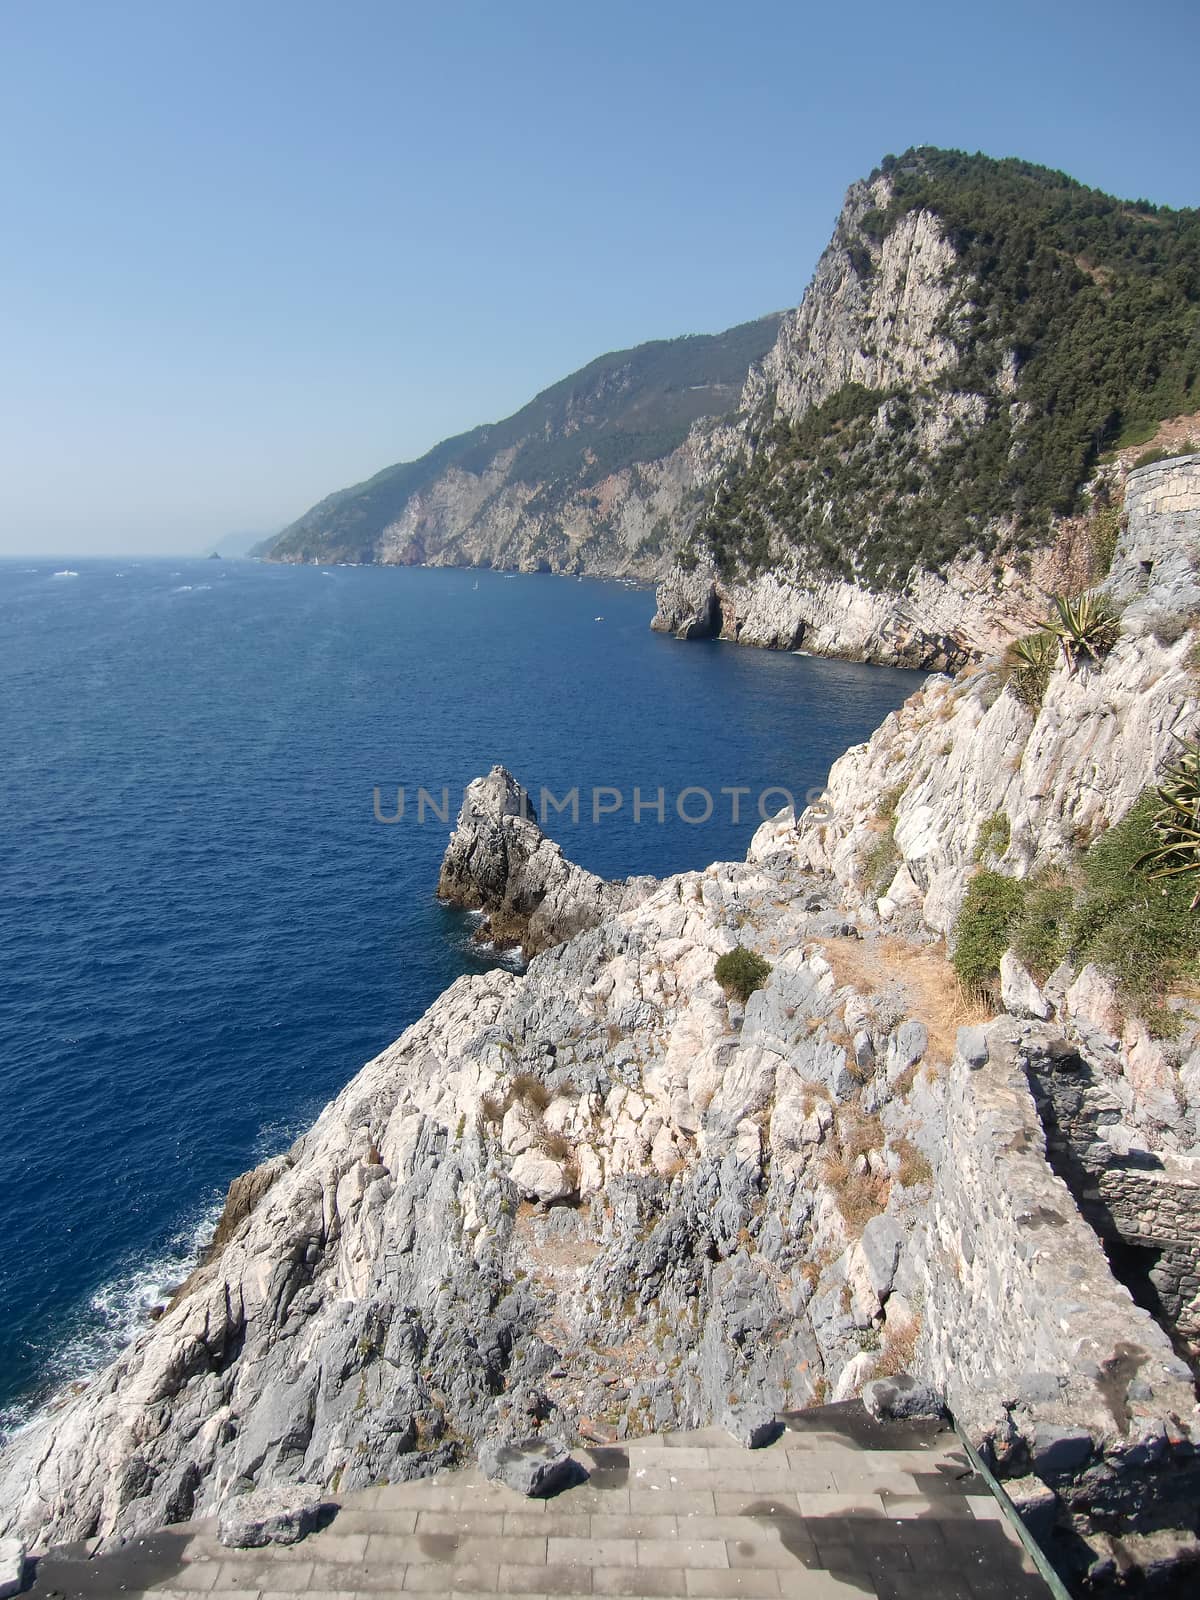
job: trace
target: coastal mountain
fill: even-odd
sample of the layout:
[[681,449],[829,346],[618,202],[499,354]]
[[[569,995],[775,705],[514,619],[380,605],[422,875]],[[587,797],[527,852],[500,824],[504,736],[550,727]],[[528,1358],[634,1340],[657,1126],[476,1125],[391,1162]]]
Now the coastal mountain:
[[727,456],[660,592],[658,627],[692,636],[716,633],[745,642],[921,665],[955,665],[996,646],[1044,609],[1048,592],[1102,579],[1115,488],[1107,457],[1153,441],[1159,421],[1195,412],[1200,403],[1200,213],[1122,201],[1025,162],[921,148],[884,164],[853,187],[800,308],[784,319],[776,345],[748,382]]
[[[873,1379],[908,1375],[903,1394],[949,1410],[1080,1594],[1184,1593],[1199,1556],[1200,1426],[1193,1383],[1200,1356],[1200,1069],[1194,833],[1196,677],[1200,648],[1200,454],[1134,470],[1102,600],[1106,629],[1080,615],[1048,651],[930,679],[834,768],[819,804],[763,823],[744,861],[614,886],[569,864],[528,816],[527,795],[503,767],[471,786],[443,865],[441,889],[540,949],[524,970],[464,975],[346,1086],[295,1145],[234,1182],[206,1258],[110,1368],[64,1392],[0,1453],[0,1529],[40,1549],[72,1540],[121,1549],[167,1523],[212,1556],[214,1523],[269,1495],[337,1506],[351,1490],[395,1488],[529,1438],[606,1444],[624,1471],[623,1440],[714,1424],[747,1441],[779,1413],[856,1397]],[[1185,801],[1185,819],[1157,841],[1191,851],[1188,875],[1150,878],[1142,862],[1169,793]],[[343,1566],[320,1586],[348,1590],[363,1560],[350,1508]],[[471,1586],[466,1544],[420,1547]],[[880,1505],[858,1476],[838,1482],[838,1527],[859,1494]],[[778,1570],[802,1580],[802,1558],[785,1542]]]
[[266,536],[261,532],[243,531],[231,532],[218,539],[205,554],[215,554],[223,558],[239,558],[261,554],[273,540],[274,536]]
[[269,546],[271,559],[423,562],[662,578],[656,626],[667,632],[905,664],[954,667],[997,647],[1044,613],[1048,594],[1102,579],[1118,489],[1106,459],[1153,442],[1158,422],[1200,411],[1200,213],[1120,200],[1026,162],[923,148],[892,158],[852,187],[800,307],[717,336],[664,342],[605,357],[549,390],[506,422],[475,430],[319,504]]
[[748,371],[772,347],[781,319],[774,314],[718,334],[657,341],[603,356],[541,393],[513,416],[443,441],[418,460],[391,466],[367,481],[329,496],[258,551],[273,560],[492,566],[542,570],[658,575],[671,555],[682,504],[691,501],[698,511],[705,439],[721,418],[736,411]]

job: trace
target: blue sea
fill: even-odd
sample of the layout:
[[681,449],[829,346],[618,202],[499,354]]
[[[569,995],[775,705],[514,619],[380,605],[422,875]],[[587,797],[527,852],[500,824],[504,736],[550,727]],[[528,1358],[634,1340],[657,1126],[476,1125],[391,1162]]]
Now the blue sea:
[[[12,1426],[48,1388],[108,1360],[189,1266],[233,1175],[290,1143],[361,1065],[409,1024],[451,980],[494,959],[471,943],[472,922],[434,900],[438,864],[465,781],[502,761],[533,789],[581,793],[579,825],[565,814],[550,827],[572,857],[607,875],[672,872],[743,854],[756,824],[755,798],[770,785],[801,795],[823,783],[830,763],[916,688],[921,675],[712,644],[685,645],[649,632],[653,594],[618,584],[458,571],[267,566],[245,561],[0,563],[0,1104],[0,1415]],[[680,821],[674,803],[688,787],[713,792],[713,816],[699,825]],[[452,797],[449,821],[416,818],[417,787]],[[663,787],[666,821],[632,815],[634,786],[649,801]],[[622,809],[592,822],[592,791],[618,792]],[[721,786],[748,788],[737,823]],[[705,801],[693,793],[684,808],[698,817]]]

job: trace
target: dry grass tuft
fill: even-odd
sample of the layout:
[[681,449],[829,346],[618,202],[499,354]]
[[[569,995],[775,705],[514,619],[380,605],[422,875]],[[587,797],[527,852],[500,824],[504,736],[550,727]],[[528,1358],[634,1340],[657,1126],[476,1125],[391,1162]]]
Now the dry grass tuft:
[[540,1113],[545,1110],[553,1098],[552,1093],[540,1079],[529,1073],[522,1073],[513,1077],[509,1086],[508,1105],[519,1101],[532,1111]]
[[874,1373],[874,1377],[887,1377],[911,1371],[921,1331],[920,1318],[914,1317],[897,1327],[887,1326]]
[[543,1129],[538,1132],[536,1143],[541,1152],[554,1160],[568,1162],[573,1159],[573,1147],[568,1139],[561,1132]]
[[909,1188],[933,1183],[933,1171],[927,1158],[914,1142],[902,1135],[892,1140],[892,1148],[900,1160],[896,1178],[904,1187]]
[[929,1033],[928,1062],[947,1066],[954,1052],[958,1027],[988,1020],[993,1013],[980,1001],[967,995],[958,981],[943,942],[932,945],[914,945],[895,935],[869,939],[837,938],[817,942],[822,953],[831,964],[838,987],[848,986],[865,995],[877,995],[891,984],[900,990],[906,1013],[923,1021]]

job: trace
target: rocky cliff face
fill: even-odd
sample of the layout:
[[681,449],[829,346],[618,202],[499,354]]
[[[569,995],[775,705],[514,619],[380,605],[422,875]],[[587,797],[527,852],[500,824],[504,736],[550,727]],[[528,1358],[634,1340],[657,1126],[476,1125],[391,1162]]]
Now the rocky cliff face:
[[[214,1508],[250,1484],[302,1481],[337,1490],[431,1472],[487,1438],[544,1429],[599,1440],[855,1394],[872,1375],[909,1369],[936,1385],[1018,1498],[1034,1491],[1057,1515],[1056,1558],[1097,1585],[1196,1556],[1200,1423],[1186,1351],[1200,1343],[1193,1255],[1200,1214],[1200,1070],[1194,1017],[1168,1047],[1122,1008],[1103,971],[1063,967],[1043,986],[1006,955],[995,1008],[966,1009],[936,937],[953,923],[985,823],[1007,806],[1012,835],[995,854],[1014,877],[1063,858],[1075,834],[1116,823],[1196,705],[1186,658],[1192,645],[1200,459],[1147,469],[1131,481],[1132,518],[1114,556],[1111,592],[1126,603],[1124,637],[1102,667],[1052,676],[1038,714],[1019,706],[991,668],[929,685],[834,769],[823,806],[763,825],[746,860],[669,878],[614,915],[559,857],[538,882],[582,885],[583,913],[600,923],[535,956],[523,973],[463,978],[349,1084],[289,1153],[235,1185],[212,1252],[163,1314],[102,1376],[57,1400],[0,1458],[0,1525],[42,1544],[89,1535],[111,1540]],[[515,856],[520,789],[499,772],[479,784],[448,857],[455,882],[489,881],[501,900],[545,842]],[[716,982],[717,959],[741,946],[757,951],[770,971],[743,1003]],[[1150,1249],[1157,1318],[1114,1277],[1105,1252]],[[865,883],[862,848],[892,827],[890,881]]]
[[[1191,1379],[1162,1332],[1109,1276],[1096,1239],[1047,1165],[1031,1094],[1014,1055],[1029,1033],[994,1030],[959,1049],[925,988],[932,978],[856,927],[787,850],[671,879],[639,907],[534,959],[524,977],[501,972],[460,980],[392,1047],[366,1066],[271,1174],[172,1307],[101,1378],[61,1401],[8,1448],[0,1468],[2,1522],[43,1543],[95,1535],[107,1540],[212,1509],[249,1483],[302,1480],[337,1490],[432,1471],[485,1436],[546,1428],[599,1440],[725,1417],[731,1408],[799,1406],[813,1396],[851,1396],[872,1373],[912,1366],[948,1389],[974,1435],[1012,1475],[1037,1471],[1086,1530],[1086,1505],[1102,1482],[1109,1528],[1178,1526],[1191,1483]],[[728,1000],[712,976],[718,955],[749,941],[773,968],[746,1006]]]
[[[1071,669],[1060,659],[1035,711],[1020,703],[995,660],[957,678],[933,677],[863,745],[847,753],[831,770],[826,801],[800,819],[800,858],[811,870],[832,872],[859,904],[869,908],[879,900],[862,866],[885,826],[895,843],[895,876],[883,886],[884,917],[901,907],[914,908],[929,928],[947,935],[957,915],[986,822],[1001,814],[1008,838],[994,865],[1020,879],[1059,864],[1122,817],[1185,736],[1197,732],[1196,682],[1192,660],[1194,619],[1200,614],[1200,455],[1152,464],[1128,476],[1126,522],[1118,540],[1109,577],[1101,587],[1122,613],[1122,636],[1102,666]],[[883,796],[888,796],[887,817],[878,815]]]
[[[785,316],[774,346],[742,391],[740,432],[725,440],[728,472],[753,436],[765,434],[778,420],[798,420],[852,384],[883,397],[901,391],[917,399],[913,440],[920,449],[935,452],[982,422],[985,408],[978,394],[944,389],[934,401],[930,386],[951,371],[958,358],[952,334],[964,304],[963,268],[937,217],[921,208],[901,218],[864,271],[863,218],[889,203],[892,185],[882,177],[852,186],[834,231],[799,308]],[[869,585],[774,539],[767,570],[743,577],[723,576],[704,550],[673,567],[660,586],[653,628],[687,638],[715,636],[746,644],[916,666],[954,668],[1011,637],[1014,602],[1041,605],[1039,588],[1012,569],[999,584],[989,561],[968,557],[951,562],[942,574],[918,569],[899,584]]]
[[[1194,408],[1194,363],[1182,353],[1192,335],[1171,334],[1150,289],[1158,274],[1133,263],[1127,229],[1142,232],[1139,250],[1165,242],[1160,265],[1190,263],[1179,283],[1191,282],[1196,246],[1190,214],[1149,213],[1075,186],[1060,173],[925,149],[907,153],[852,189],[800,307],[785,318],[772,351],[750,375],[701,514],[660,588],[655,627],[688,638],[714,635],[749,644],[953,669],[1000,648],[1027,615],[1044,615],[1048,593],[1081,590],[1094,580],[1070,517],[1105,499],[1120,476],[1099,468],[1100,442],[1116,445],[1124,425]],[[1140,348],[1157,350],[1146,371],[1172,372],[1162,392],[1147,393],[1116,331],[1122,325]],[[1189,329],[1198,315],[1194,292],[1184,288],[1175,310]],[[1083,349],[1095,385],[1075,382]]]
[[514,416],[443,442],[419,460],[387,469],[369,481],[326,498],[270,543],[264,553],[273,560],[445,565],[649,577],[664,571],[680,530],[691,525],[724,430],[720,419],[735,407],[749,368],[770,349],[780,318],[769,316],[718,335],[661,341],[605,356],[538,396]]
[[685,639],[714,638],[771,649],[804,650],[811,654],[929,669],[956,670],[985,653],[1000,651],[1013,636],[1045,614],[1048,589],[1059,566],[1052,552],[1041,552],[1028,573],[1005,567],[998,583],[992,563],[974,556],[957,559],[941,574],[916,571],[902,589],[874,589],[794,564],[783,564],[746,581],[726,580],[709,564],[674,568],[658,587],[653,629]]
[[497,766],[485,777],[470,783],[440,870],[437,894],[451,905],[484,912],[479,936],[500,947],[519,945],[526,959],[642,902],[658,885],[650,876],[610,883],[566,860],[559,846],[540,830],[535,801],[504,767]]

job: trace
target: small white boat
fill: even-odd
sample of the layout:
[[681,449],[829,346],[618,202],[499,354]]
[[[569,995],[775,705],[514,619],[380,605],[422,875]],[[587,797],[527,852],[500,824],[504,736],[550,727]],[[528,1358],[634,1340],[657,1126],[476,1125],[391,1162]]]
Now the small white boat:
[[72,578],[80,576],[77,571],[70,569],[63,569],[52,574],[56,578]]
[[595,622],[602,622],[605,620],[603,616],[596,616],[594,619]]

